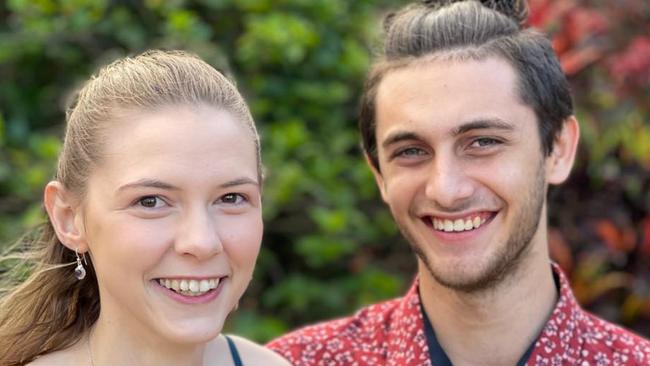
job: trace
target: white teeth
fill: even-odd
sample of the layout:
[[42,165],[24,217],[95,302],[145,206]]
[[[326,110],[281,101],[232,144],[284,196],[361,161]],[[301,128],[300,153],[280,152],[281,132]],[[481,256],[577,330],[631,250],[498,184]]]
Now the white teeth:
[[199,289],[201,292],[205,292],[209,290],[210,289],[209,285],[209,281],[207,280],[201,280],[199,283]]
[[219,278],[214,278],[210,279],[195,280],[191,279],[189,280],[181,279],[158,279],[158,283],[162,286],[184,295],[189,296],[198,296],[218,287],[220,280]]
[[199,281],[194,280],[190,280],[189,283],[189,290],[193,292],[198,292],[199,290],[200,284],[199,286]]
[[434,228],[436,230],[448,232],[459,232],[471,230],[479,228],[483,224],[485,223],[486,219],[478,216],[473,217],[475,218],[458,219],[454,220],[433,218],[431,221]]
[[449,232],[453,231],[454,227],[454,225],[452,221],[450,220],[444,220],[444,231]]

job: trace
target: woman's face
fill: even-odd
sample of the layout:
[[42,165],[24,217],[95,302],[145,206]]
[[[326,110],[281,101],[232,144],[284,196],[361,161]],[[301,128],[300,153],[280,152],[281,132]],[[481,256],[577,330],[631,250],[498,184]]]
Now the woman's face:
[[131,113],[111,127],[103,143],[102,159],[90,175],[82,210],[84,239],[89,248],[99,283],[101,302],[100,319],[149,337],[155,335],[179,343],[195,343],[204,342],[218,335],[227,316],[238,301],[250,281],[262,239],[260,184],[258,176],[256,150],[250,130],[226,111],[207,106],[175,106],[156,110]]

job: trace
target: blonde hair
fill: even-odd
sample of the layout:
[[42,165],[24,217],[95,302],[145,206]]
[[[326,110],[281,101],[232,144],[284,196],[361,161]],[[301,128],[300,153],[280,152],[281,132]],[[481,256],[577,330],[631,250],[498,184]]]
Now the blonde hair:
[[[63,148],[60,154],[55,178],[77,199],[84,198],[88,176],[102,160],[102,136],[119,114],[133,110],[152,109],[170,105],[210,105],[230,112],[250,129],[257,155],[258,173],[261,179],[260,145],[257,131],[246,103],[234,85],[222,74],[194,55],[180,51],[163,51],[153,50],[137,56],[120,59],[103,68],[86,82],[66,114],[66,130]],[[11,257],[7,256],[3,260],[18,259],[18,263],[0,278],[2,284],[0,306],[0,365],[21,365],[30,362],[40,355],[64,349],[76,343],[98,318],[100,309],[98,284],[92,263],[88,261],[86,278],[80,281],[74,277],[71,263],[75,262],[75,253],[62,245],[49,220],[43,226],[20,242],[17,249],[23,253]],[[22,281],[25,271],[31,273]]]

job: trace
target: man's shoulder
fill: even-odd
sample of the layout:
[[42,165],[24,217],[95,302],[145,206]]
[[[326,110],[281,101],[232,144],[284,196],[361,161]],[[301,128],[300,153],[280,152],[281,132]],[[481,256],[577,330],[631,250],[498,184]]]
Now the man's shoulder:
[[375,359],[379,360],[384,352],[386,335],[390,329],[394,311],[398,308],[401,302],[401,298],[398,298],[367,306],[358,311],[354,315],[307,326],[291,332],[268,343],[267,347],[279,353],[295,365],[341,365],[348,364],[354,360],[365,359],[369,361]]
[[537,341],[537,345],[529,361],[530,365],[545,364],[566,363],[580,365],[596,365],[603,364],[627,366],[640,365],[650,365],[650,342],[638,335],[594,315],[582,308],[573,294],[567,277],[557,265],[553,263],[553,270],[560,287],[560,297],[552,314]]
[[608,360],[614,364],[627,365],[650,365],[650,340],[644,338],[622,327],[609,322],[584,310],[582,320],[579,324],[580,329],[579,336],[581,345],[579,358],[583,360],[592,360],[595,362],[602,362],[602,360]]

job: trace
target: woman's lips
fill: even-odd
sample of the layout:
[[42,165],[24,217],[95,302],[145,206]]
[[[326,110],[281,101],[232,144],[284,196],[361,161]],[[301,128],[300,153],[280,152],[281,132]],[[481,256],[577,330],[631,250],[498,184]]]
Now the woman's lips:
[[194,279],[180,278],[160,278],[152,280],[156,287],[160,289],[164,293],[171,298],[182,303],[191,304],[199,304],[211,302],[219,295],[228,277],[213,277],[211,278]]

